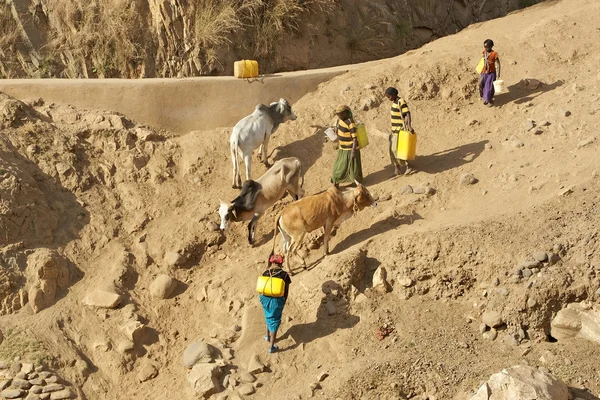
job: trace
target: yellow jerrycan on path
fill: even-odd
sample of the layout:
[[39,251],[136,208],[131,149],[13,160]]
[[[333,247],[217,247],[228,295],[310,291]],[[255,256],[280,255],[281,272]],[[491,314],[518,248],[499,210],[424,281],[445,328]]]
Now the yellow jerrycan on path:
[[242,60],[234,62],[234,76],[238,78],[253,78],[258,76],[258,62],[254,60]]
[[416,155],[416,151],[417,137],[416,133],[411,133],[402,129],[398,134],[397,158],[404,160],[414,160]]
[[369,143],[366,128],[364,124],[360,122],[357,122],[357,131],[356,133],[359,149],[362,149],[368,146]]

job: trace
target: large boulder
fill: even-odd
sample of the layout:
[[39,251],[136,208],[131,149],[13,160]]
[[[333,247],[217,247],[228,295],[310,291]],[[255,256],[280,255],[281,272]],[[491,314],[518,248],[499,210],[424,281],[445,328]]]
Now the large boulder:
[[208,397],[220,389],[219,379],[221,372],[220,368],[217,364],[211,363],[199,363],[194,366],[188,375],[187,379],[193,391],[202,397]]
[[200,363],[212,363],[216,359],[221,358],[219,350],[215,347],[205,342],[201,341],[196,341],[189,344],[184,352],[183,356],[183,360],[184,366],[188,368],[192,368],[195,364]]
[[558,340],[564,340],[578,336],[595,343],[600,344],[600,311],[578,303],[572,303],[565,308],[559,311],[555,318],[551,321],[551,336]]
[[480,387],[476,394],[468,400],[568,400],[569,394],[567,386],[561,381],[549,374],[529,366],[515,366],[504,370],[491,376],[489,380]]
[[56,296],[58,290],[63,290],[67,288],[69,284],[69,274],[68,263],[66,259],[54,250],[42,248],[35,251],[27,258],[28,292],[29,302],[34,312],[36,313],[54,304]]

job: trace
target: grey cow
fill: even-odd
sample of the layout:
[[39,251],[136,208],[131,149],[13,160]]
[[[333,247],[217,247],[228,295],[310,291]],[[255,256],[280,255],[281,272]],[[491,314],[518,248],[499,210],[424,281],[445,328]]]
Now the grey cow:
[[292,110],[291,106],[285,99],[281,98],[278,102],[274,102],[267,106],[262,104],[258,104],[252,114],[249,115],[240,120],[234,127],[230,139],[230,149],[233,168],[232,187],[237,188],[241,187],[241,178],[239,168],[238,149],[241,150],[246,169],[246,180],[251,180],[251,160],[253,151],[260,146],[259,153],[259,159],[262,155],[262,162],[268,167],[268,144],[271,134],[275,132],[279,125],[289,120],[295,120],[296,116]]
[[219,209],[221,220],[220,230],[226,230],[229,222],[237,222],[250,220],[248,227],[248,242],[253,245],[254,241],[257,221],[269,207],[289,193],[297,200],[304,195],[302,166],[299,158],[292,157],[279,160],[263,175],[255,181],[251,180],[245,181],[239,196],[229,203],[221,202]]

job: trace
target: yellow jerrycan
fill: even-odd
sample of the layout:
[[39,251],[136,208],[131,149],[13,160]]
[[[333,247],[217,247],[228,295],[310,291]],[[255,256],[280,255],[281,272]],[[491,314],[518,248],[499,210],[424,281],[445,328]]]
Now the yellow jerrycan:
[[258,62],[254,60],[241,60],[234,63],[234,76],[238,78],[253,78],[258,76]]
[[357,126],[357,131],[356,133],[359,149],[362,149],[368,146],[369,143],[366,128],[364,124],[358,121]]
[[397,158],[404,160],[414,160],[416,155],[416,151],[417,137],[416,133],[411,133],[402,129],[398,134]]

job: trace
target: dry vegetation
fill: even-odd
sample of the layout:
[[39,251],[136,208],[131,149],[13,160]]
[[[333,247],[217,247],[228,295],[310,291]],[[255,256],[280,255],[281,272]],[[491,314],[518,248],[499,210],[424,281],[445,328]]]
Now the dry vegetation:
[[15,22],[8,4],[0,3],[0,78],[10,78],[12,66],[7,62],[9,53],[14,53],[19,43],[19,36],[16,23]]

